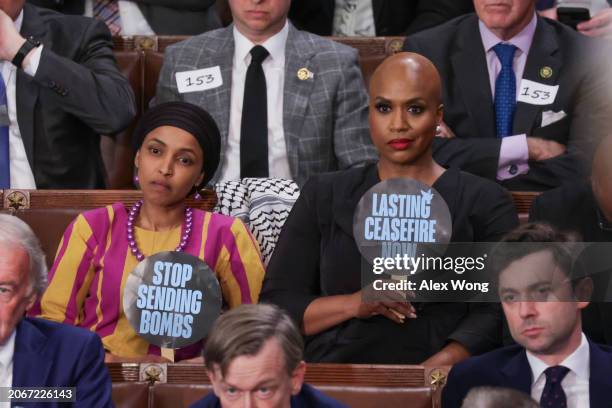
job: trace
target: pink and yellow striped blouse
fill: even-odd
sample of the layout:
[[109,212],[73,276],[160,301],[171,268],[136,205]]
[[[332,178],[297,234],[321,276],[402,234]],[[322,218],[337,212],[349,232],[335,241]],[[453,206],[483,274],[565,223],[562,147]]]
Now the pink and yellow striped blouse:
[[[58,249],[55,261],[49,275],[49,285],[41,300],[40,309],[32,312],[46,319],[86,328],[99,334],[106,349],[116,356],[135,357],[147,354],[160,354],[159,348],[150,344],[136,334],[127,320],[122,307],[123,290],[128,276],[138,263],[128,247],[126,230],[127,224],[127,210],[121,202],[80,214],[66,230]],[[193,210],[193,230],[185,252],[203,259],[215,272],[221,285],[224,302],[231,308],[241,304],[257,302],[264,275],[264,268],[257,243],[243,223],[238,219],[219,214]],[[180,241],[181,227],[159,233],[135,227],[135,234],[139,249],[147,256],[161,251],[174,250]],[[177,360],[197,356],[200,346],[196,345],[176,352]]]

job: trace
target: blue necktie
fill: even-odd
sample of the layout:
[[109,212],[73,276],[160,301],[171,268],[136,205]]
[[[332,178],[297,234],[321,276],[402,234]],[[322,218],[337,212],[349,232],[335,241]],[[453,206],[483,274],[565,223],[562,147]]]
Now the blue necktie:
[[513,69],[513,61],[516,48],[514,45],[500,43],[493,47],[497,56],[501,63],[501,70],[497,77],[495,87],[495,99],[494,103],[496,118],[496,126],[497,136],[501,138],[512,134],[513,120],[516,104],[516,80],[515,73]]
[[566,396],[561,384],[562,381],[569,371],[569,368],[562,366],[553,366],[545,369],[546,381],[540,401],[540,406],[543,408],[567,408],[567,403]]
[[10,175],[9,152],[9,123],[6,87],[2,75],[0,75],[0,189],[6,189],[10,188]]

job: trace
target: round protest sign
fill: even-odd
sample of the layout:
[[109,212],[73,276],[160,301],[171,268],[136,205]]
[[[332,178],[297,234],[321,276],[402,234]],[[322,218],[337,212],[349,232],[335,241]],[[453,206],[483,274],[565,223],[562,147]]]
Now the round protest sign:
[[150,343],[160,347],[176,349],[190,345],[199,341],[207,335],[221,311],[222,297],[219,282],[211,269],[201,259],[185,253],[172,251],[174,252],[161,252],[142,260],[130,274],[125,285],[123,300],[124,310],[128,320],[138,335],[144,338]]
[[367,191],[360,200],[354,216],[353,229],[355,239],[362,256],[371,264],[376,264],[378,260],[393,259],[406,257],[413,258],[427,252],[444,250],[440,244],[448,244],[452,233],[452,221],[448,206],[441,195],[433,188],[416,180],[399,178],[380,182]]

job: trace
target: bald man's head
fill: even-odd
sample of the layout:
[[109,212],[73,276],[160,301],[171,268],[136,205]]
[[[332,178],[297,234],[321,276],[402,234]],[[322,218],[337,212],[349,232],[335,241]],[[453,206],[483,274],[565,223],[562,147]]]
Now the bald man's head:
[[369,92],[370,98],[375,98],[383,93],[394,88],[403,87],[415,88],[420,93],[434,103],[438,104],[442,104],[442,97],[441,82],[439,74],[436,68],[430,60],[416,53],[402,52],[389,57],[382,62],[373,74],[370,81]]

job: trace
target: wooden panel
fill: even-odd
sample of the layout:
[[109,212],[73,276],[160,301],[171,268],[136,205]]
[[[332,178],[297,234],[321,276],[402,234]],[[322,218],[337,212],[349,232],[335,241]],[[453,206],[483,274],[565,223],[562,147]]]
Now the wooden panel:
[[[102,207],[117,202],[122,202],[128,206],[132,205],[138,200],[142,198],[142,192],[138,190],[6,190],[5,194],[20,193],[29,196],[29,208],[34,209],[74,208],[85,209],[90,209]],[[191,199],[187,200],[187,205],[191,207],[210,211],[215,207],[217,199],[216,193],[211,190],[202,190],[202,200],[196,201]],[[9,207],[2,199],[4,209],[10,208]]]
[[532,204],[536,197],[542,193],[538,192],[512,192],[512,197],[518,213],[521,214],[527,214],[528,216]]
[[[308,364],[305,379],[307,383],[316,384],[365,386],[382,387],[417,387],[430,386],[431,382],[425,378],[425,370],[423,366],[400,365],[364,365],[342,364]],[[199,364],[168,364],[168,384],[196,384],[209,383],[205,367]],[[108,363],[107,365],[113,382],[132,381],[138,381],[139,365],[132,363]]]

